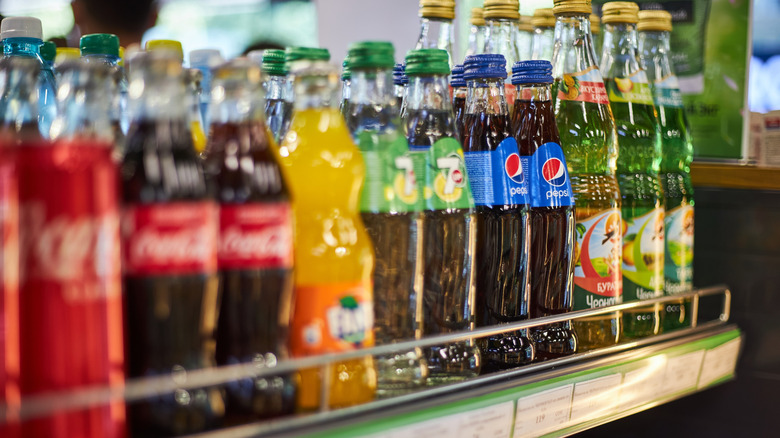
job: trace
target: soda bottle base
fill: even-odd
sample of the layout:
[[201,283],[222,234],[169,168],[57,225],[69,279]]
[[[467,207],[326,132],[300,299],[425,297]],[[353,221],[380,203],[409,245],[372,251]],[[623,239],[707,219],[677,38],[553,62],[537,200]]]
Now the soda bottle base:
[[527,337],[524,330],[485,338],[478,340],[482,356],[483,362],[481,369],[482,374],[513,368],[530,363],[534,360],[535,354],[533,345]]
[[690,319],[691,299],[684,299],[670,303],[664,303],[661,312],[661,332],[668,332],[688,327],[690,326]]
[[238,424],[250,422],[259,419],[273,418],[294,413],[295,409],[295,393],[296,389],[295,376],[291,375],[271,376],[250,379],[245,379],[229,382],[225,385],[226,401],[226,409],[225,422],[231,424]]
[[532,328],[530,332],[530,338],[534,345],[536,361],[543,361],[567,356],[576,353],[578,344],[577,338],[569,325],[561,324],[551,324],[548,325]]
[[406,394],[425,387],[428,374],[428,368],[426,360],[422,356],[422,351],[418,349],[405,352],[400,352],[390,355],[376,357],[377,377],[377,398],[387,398]]
[[619,341],[621,330],[621,316],[619,312],[606,317],[602,317],[586,318],[572,322],[578,343],[578,352],[583,352],[595,349],[616,345]]
[[472,343],[468,342],[460,342],[438,347],[430,347],[426,352],[429,373],[427,381],[428,386],[435,386],[443,384],[458,382],[479,375],[482,361],[481,355],[478,347]]
[[[331,371],[328,380],[329,395],[328,400],[328,408],[341,408],[366,403],[374,400],[377,383],[377,377],[374,362],[371,357],[334,363],[330,365]],[[313,368],[300,371],[300,383],[297,394],[297,411],[302,412],[317,411],[320,407],[322,385],[321,376],[321,369]]]
[[216,388],[201,388],[192,390],[179,389],[172,393],[168,393],[155,398],[128,405],[128,422],[130,426],[130,437],[164,437],[202,432],[220,426],[224,415],[225,406],[222,391]]
[[660,326],[660,306],[657,305],[648,307],[623,311],[623,325],[622,338],[629,339],[637,339],[658,334]]

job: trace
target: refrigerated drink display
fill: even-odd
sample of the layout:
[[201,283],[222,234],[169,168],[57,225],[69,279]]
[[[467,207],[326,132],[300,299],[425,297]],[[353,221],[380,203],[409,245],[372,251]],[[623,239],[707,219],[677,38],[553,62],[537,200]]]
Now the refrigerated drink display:
[[455,63],[453,46],[454,36],[455,0],[419,0],[419,15],[421,19],[421,30],[416,44],[415,49],[438,49],[445,50],[448,55],[448,64],[451,69]]
[[[423,236],[423,335],[427,336],[471,329],[475,323],[475,265],[476,237],[474,204],[448,93],[447,76],[450,72],[445,51],[434,49],[411,50],[406,56],[406,72],[410,77],[405,125],[419,186],[418,196],[425,200]],[[434,385],[447,382],[459,381],[478,374],[481,366],[480,352],[474,342],[469,340],[425,349],[429,370],[428,383]]]
[[[661,156],[661,134],[650,88],[645,72],[641,69],[638,61],[636,24],[638,20],[638,6],[631,2],[608,2],[602,8],[602,18],[605,25],[604,44],[600,69],[603,73],[617,132],[620,151],[617,161],[617,175],[622,201],[622,216],[623,254],[622,258],[623,298],[626,302],[656,298],[663,295],[664,241],[664,213],[663,198],[658,173]],[[628,310],[623,313],[623,336],[629,339],[657,334],[659,329],[659,305]]]
[[530,59],[535,60],[545,60],[549,61],[552,59],[554,40],[555,17],[551,8],[541,8],[535,10],[532,23],[534,29],[533,34],[532,47]]
[[0,39],[2,43],[4,56],[13,57],[32,58],[38,62],[37,87],[36,96],[38,100],[37,118],[38,126],[42,136],[46,139],[50,137],[49,129],[52,123],[57,116],[56,89],[55,77],[51,69],[47,68],[40,52],[40,47],[43,42],[41,21],[37,18],[31,17],[5,17],[0,24]]
[[[484,16],[486,24],[484,49],[482,53],[489,54],[500,54],[504,56],[508,67],[507,74],[511,76],[511,66],[521,59],[518,49],[518,21],[520,17],[518,0],[485,0],[484,7]],[[505,95],[508,102],[515,102],[515,90],[510,81],[506,81]]]
[[590,26],[591,32],[594,51],[596,56],[595,57],[596,62],[598,63],[601,50],[602,46],[601,23],[600,17],[595,14],[590,14]]
[[[123,260],[128,369],[129,377],[136,378],[170,374],[177,384],[186,384],[189,371],[215,365],[215,337],[219,300],[217,268],[217,242],[218,212],[193,145],[187,111],[185,80],[180,58],[168,51],[151,51],[134,55],[130,65],[129,89],[144,92],[131,95],[129,106],[133,115],[122,165],[121,179],[124,205],[122,214]],[[138,436],[167,436],[202,431],[219,423],[224,413],[223,393],[217,388],[178,389],[174,392],[156,395],[128,405],[128,419],[132,434]]]
[[[324,60],[314,61],[293,61],[290,66],[294,81],[296,100],[291,126],[280,148],[281,163],[289,185],[295,208],[294,215],[295,234],[294,307],[290,335],[290,348],[294,358],[374,346],[372,275],[374,260],[372,244],[359,215],[360,192],[365,172],[363,160],[338,109],[338,77],[335,69]],[[317,410],[320,406],[323,381],[328,388],[327,408],[345,407],[374,400],[377,375],[371,356],[333,363],[328,376],[321,375],[321,367],[301,370],[297,401],[298,410]]]
[[[482,327],[528,319],[528,265],[529,261],[528,234],[528,185],[511,125],[507,103],[504,94],[504,81],[506,77],[505,58],[501,55],[482,54],[466,57],[464,76],[468,84],[468,96],[462,137],[465,161],[477,210],[476,231],[477,239],[476,266],[476,317],[477,326]],[[534,349],[528,338],[528,330],[517,331],[484,337],[478,340],[483,360],[482,370],[487,372],[511,368],[531,362],[534,358]]]
[[[518,61],[531,59],[532,49],[532,44],[534,29],[531,16],[520,15],[517,26],[516,42],[518,54]],[[512,66],[508,65],[509,70],[511,71]]]
[[[553,57],[553,96],[556,118],[575,200],[576,239],[574,256],[575,260],[573,311],[616,304],[622,301],[622,240],[621,201],[615,173],[618,148],[614,121],[601,74],[595,62],[590,27],[591,6],[587,0],[556,0],[553,10],[556,17],[555,46]],[[620,332],[620,313],[579,319],[573,323],[580,351],[617,344]]]
[[[642,11],[638,12],[639,50],[640,60],[650,82],[662,134],[662,157],[660,167],[660,180],[662,185],[666,210],[664,228],[665,234],[664,293],[669,296],[692,291],[693,263],[694,206],[693,188],[690,177],[690,167],[693,157],[693,150],[690,130],[676,78],[670,62],[670,33],[672,29],[671,14],[665,11]],[[690,324],[691,300],[688,299],[666,304],[661,313],[662,330],[673,330]]]
[[190,67],[201,72],[202,76],[201,86],[202,92],[201,92],[199,105],[203,122],[205,127],[210,126],[208,109],[211,91],[213,74],[212,71],[225,61],[218,49],[200,49],[189,52]]
[[[374,247],[375,263],[373,276],[374,292],[374,334],[378,345],[421,338],[422,332],[422,287],[423,277],[422,218],[421,213],[424,203],[417,186],[418,179],[399,117],[391,79],[394,62],[394,48],[390,42],[360,42],[351,45],[348,56],[352,79],[351,111],[345,119],[365,162],[366,176],[362,189],[360,207],[361,216]],[[376,357],[378,384],[377,393],[378,397],[388,397],[402,394],[424,386],[429,371],[421,349],[417,348]]]
[[119,40],[117,36],[112,34],[89,34],[81,37],[79,45],[83,59],[88,62],[101,63],[113,69],[119,92],[117,96],[112,96],[110,111],[110,116],[114,131],[114,139],[117,155],[121,157],[125,141],[125,133],[128,125],[127,114],[127,80],[124,74],[124,70],[119,67],[120,58],[119,53]]
[[262,53],[261,62],[262,70],[266,77],[263,86],[265,90],[265,117],[267,125],[271,132],[275,141],[278,145],[288,130],[292,115],[293,106],[290,80],[287,76],[288,72],[285,63],[285,53],[281,50],[266,50]]
[[[279,361],[289,358],[287,347],[292,292],[293,244],[292,214],[289,194],[264,121],[264,107],[260,67],[247,60],[234,60],[214,70],[213,90],[210,108],[210,137],[202,158],[207,182],[212,185],[219,204],[219,228],[217,258],[220,278],[221,302],[216,333],[216,361],[219,366],[251,362],[262,368],[274,368]],[[292,413],[295,406],[295,391],[294,372],[280,375],[227,382],[226,387],[226,414],[233,419],[249,420]]]
[[349,106],[351,93],[351,71],[349,63],[349,56],[347,56],[342,63],[341,86],[341,99],[339,109],[342,115],[346,118],[350,110]]
[[482,53],[484,48],[485,28],[484,11],[482,7],[476,7],[471,9],[470,26],[467,48],[465,54],[466,57],[476,54]]
[[[111,101],[118,92],[110,70],[105,66],[77,62],[62,66],[58,100],[61,115],[52,123],[54,139],[47,142],[37,133],[35,82],[39,66],[34,58],[8,57],[0,61],[0,69],[5,75],[3,106],[4,134],[14,134],[17,155],[20,221],[19,300],[20,366],[21,397],[78,389],[92,385],[106,385],[120,390],[124,382],[124,367],[119,220],[118,167],[112,158],[113,134],[109,116]],[[124,402],[117,401],[78,410],[58,412],[22,423],[21,437],[123,437],[125,433]],[[15,269],[12,264],[3,269]]]
[[452,92],[452,105],[455,117],[456,131],[458,135],[458,138],[462,140],[463,127],[466,108],[467,86],[464,76],[464,65],[456,65],[452,70],[450,85]]
[[[529,188],[529,226],[530,230],[528,280],[530,303],[528,313],[531,319],[555,315],[571,311],[573,286],[575,233],[574,198],[552,103],[552,67],[549,61],[538,60],[517,62],[513,68],[512,83],[518,87],[512,126],[514,136],[517,141],[524,174],[527,179]],[[577,341],[569,321],[532,328],[530,332],[537,359],[546,360],[573,354],[577,347]]]

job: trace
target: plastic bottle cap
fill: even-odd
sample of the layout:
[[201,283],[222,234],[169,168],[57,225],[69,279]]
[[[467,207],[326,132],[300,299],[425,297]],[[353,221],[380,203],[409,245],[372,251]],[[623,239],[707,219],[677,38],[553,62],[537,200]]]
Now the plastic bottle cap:
[[122,67],[124,66],[125,56],[125,48],[121,46],[119,48],[118,54],[119,52],[119,57],[118,66]]
[[555,18],[552,8],[541,8],[535,10],[533,15],[532,22],[533,27],[538,28],[550,28],[555,26]]
[[285,53],[285,61],[289,63],[300,60],[319,61],[330,61],[330,54],[328,50],[323,48],[299,47],[289,47]]
[[464,72],[465,70],[464,65],[456,65],[452,68],[450,85],[453,87],[466,87],[466,82],[464,76]]
[[99,33],[82,36],[79,44],[82,56],[87,55],[107,55],[119,57],[119,39],[115,34]]
[[0,24],[0,40],[7,38],[33,38],[42,40],[42,25],[40,19],[33,17],[5,17]]
[[450,73],[449,62],[449,56],[446,50],[439,49],[416,49],[408,52],[405,59],[406,63],[405,72],[407,76],[442,75],[447,75]]
[[440,18],[449,20],[453,20],[455,17],[455,0],[420,0],[419,5],[419,16],[425,18]]
[[351,79],[351,70],[349,64],[349,53],[345,58],[342,63],[342,73],[341,77],[342,81],[348,80]]
[[384,41],[364,41],[352,44],[348,51],[348,67],[350,70],[371,69],[389,69],[395,66],[394,58],[395,52],[392,43]]
[[532,21],[532,17],[523,15],[520,15],[518,22],[518,30],[526,32],[533,32],[534,28]]
[[642,31],[661,31],[672,32],[672,17],[670,13],[664,10],[644,10],[638,12],[639,22],[637,26],[637,30]]
[[168,51],[173,53],[178,56],[178,57],[182,62],[184,58],[182,46],[180,42],[175,40],[164,40],[162,39],[158,40],[149,40],[146,44],[146,51]]
[[602,22],[605,24],[624,23],[635,24],[639,22],[638,15],[639,7],[636,3],[630,2],[615,1],[611,2],[605,3],[602,9]]
[[574,15],[584,14],[588,15],[592,13],[591,0],[553,0],[554,4],[553,11],[554,15],[569,14],[576,14]]
[[59,64],[66,61],[70,60],[79,59],[81,55],[79,49],[70,47],[58,47],[56,49],[55,64]]
[[47,42],[42,43],[40,47],[40,52],[41,56],[45,61],[52,62],[55,60],[57,52],[56,44],[50,41],[45,41]]
[[476,26],[485,26],[484,13],[484,8],[476,7],[471,9],[471,13],[470,24]]
[[590,17],[591,28],[591,32],[594,36],[600,34],[600,26],[601,22],[599,16],[595,14],[591,14]]
[[405,85],[409,83],[408,77],[405,72],[405,63],[396,63],[393,69],[393,77],[394,85],[401,85],[399,86]]
[[520,16],[519,9],[519,0],[486,0],[483,7],[484,11],[484,17],[486,20],[491,19],[504,19],[519,20]]
[[552,66],[550,62],[545,60],[531,60],[527,61],[520,61],[515,63],[512,68],[512,85],[551,83],[553,82],[552,73]]
[[217,49],[197,49],[199,50],[194,50],[189,53],[189,62],[191,67],[201,67],[212,68],[224,62],[221,52]]
[[283,50],[271,49],[261,51],[253,51],[248,54],[251,60],[258,55],[252,55],[256,52],[260,54],[260,64],[264,72],[269,75],[276,76],[287,76],[287,70],[285,64],[285,53]]
[[463,76],[465,80],[496,78],[504,79],[507,77],[506,64],[506,58],[500,54],[479,54],[466,57],[464,64],[464,72]]

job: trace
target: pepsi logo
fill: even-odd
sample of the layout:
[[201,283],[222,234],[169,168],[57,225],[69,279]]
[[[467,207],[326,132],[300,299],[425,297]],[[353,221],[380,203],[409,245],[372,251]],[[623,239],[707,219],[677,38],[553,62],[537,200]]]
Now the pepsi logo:
[[505,164],[505,170],[509,178],[513,181],[519,184],[524,183],[524,176],[523,172],[520,158],[518,154],[514,153],[509,155],[506,159]]
[[558,187],[566,183],[566,172],[563,163],[557,158],[552,157],[548,159],[542,166],[542,176],[550,185]]

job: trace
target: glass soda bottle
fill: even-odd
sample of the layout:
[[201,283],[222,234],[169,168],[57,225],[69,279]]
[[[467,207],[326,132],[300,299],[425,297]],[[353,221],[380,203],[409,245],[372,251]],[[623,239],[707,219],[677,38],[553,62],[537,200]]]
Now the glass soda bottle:
[[285,53],[281,50],[265,50],[262,55],[262,70],[266,77],[263,86],[265,90],[265,119],[276,143],[279,144],[286,133],[291,120],[293,107],[290,82],[285,64]]
[[536,60],[545,60],[550,61],[552,58],[554,42],[555,17],[551,8],[541,8],[535,10],[532,23],[534,29],[533,34],[531,59]]
[[479,7],[471,8],[470,25],[468,40],[468,45],[465,54],[466,57],[477,54],[482,53],[485,41],[485,24],[483,8]]
[[202,76],[201,88],[202,88],[199,105],[201,113],[201,118],[205,127],[210,126],[209,114],[208,109],[211,92],[211,87],[213,76],[212,70],[213,70],[225,61],[218,49],[200,49],[191,51],[189,54],[190,67],[201,72]]
[[205,126],[200,109],[201,97],[203,93],[202,85],[203,79],[203,75],[200,70],[193,68],[184,69],[185,73],[185,83],[187,91],[186,98],[187,112],[193,138],[193,145],[197,153],[201,153],[205,149],[207,141],[206,131],[204,129]]
[[55,78],[52,70],[46,67],[45,63],[40,53],[40,47],[42,43],[42,27],[41,22],[38,18],[30,17],[5,17],[0,24],[0,37],[2,41],[4,57],[21,57],[34,59],[39,65],[37,72],[37,90],[38,108],[37,113],[39,130],[45,139],[50,137],[49,128],[57,115],[56,86]]
[[[365,172],[362,156],[352,140],[344,119],[338,111],[338,77],[334,68],[325,61],[297,60],[290,65],[294,81],[296,100],[291,126],[280,148],[281,161],[294,201],[295,243],[294,302],[290,336],[291,354],[297,358],[374,346],[372,274],[374,261],[372,244],[359,215],[360,194]],[[322,378],[329,387],[328,407],[333,408],[365,403],[374,399],[377,377],[373,360],[370,356],[331,364],[329,375],[323,376],[318,368],[302,370],[297,399],[298,410],[313,410],[320,407]]]
[[[481,54],[466,57],[464,76],[468,84],[468,94],[462,139],[466,166],[477,210],[476,231],[477,237],[476,266],[476,316],[477,326],[483,327],[528,319],[528,201],[528,188],[516,141],[512,132],[508,108],[504,93],[506,73],[505,57],[494,54]],[[510,368],[531,362],[534,358],[534,350],[527,336],[527,329],[485,337],[478,340],[483,360],[482,370],[487,372]]]
[[[518,34],[519,6],[519,0],[485,0],[484,7],[484,16],[486,23],[484,54],[500,54],[504,56],[508,67],[507,73],[511,76],[511,66],[520,59],[517,38]],[[515,102],[515,90],[510,81],[505,81],[505,96],[508,102]]]
[[406,102],[406,98],[408,94],[408,89],[409,79],[405,72],[405,63],[398,63],[394,65],[393,73],[394,93],[398,106],[399,115],[403,121],[405,118]]
[[[694,219],[694,198],[690,175],[690,166],[693,156],[692,138],[676,78],[670,63],[670,33],[672,29],[671,13],[660,10],[639,11],[639,56],[650,82],[662,134],[662,157],[660,167],[660,176],[666,209],[664,228],[665,234],[664,292],[668,296],[692,291]],[[691,300],[687,299],[671,303],[666,303],[661,315],[663,330],[673,330],[690,324]]]
[[[297,61],[330,61],[331,56],[328,50],[323,48],[303,47],[288,47],[285,52],[285,65],[289,75],[291,64]],[[295,94],[294,77],[289,77],[288,82],[290,85],[290,101],[295,103],[296,99]]]
[[[143,90],[139,94],[130,93],[129,105],[132,116],[121,173],[124,206],[122,214],[123,259],[128,366],[129,378],[170,375],[175,382],[186,382],[188,371],[215,366],[215,332],[220,301],[217,270],[218,210],[207,185],[201,162],[193,147],[186,102],[185,80],[180,58],[170,51],[150,51],[133,56],[129,71],[129,90]],[[128,416],[132,433],[138,436],[164,436],[197,432],[213,427],[220,422],[224,412],[223,395],[218,388],[180,389],[174,392],[157,395],[129,405]]]
[[[572,298],[574,263],[573,254],[575,238],[574,198],[552,103],[552,67],[549,61],[537,60],[517,62],[513,68],[512,81],[517,90],[512,128],[517,141],[524,174],[527,179],[529,188],[529,220],[530,234],[528,271],[530,295],[529,317],[537,318],[569,312],[572,308]],[[544,360],[576,353],[577,343],[570,321],[532,328],[530,335],[535,347],[536,358]]]
[[345,118],[350,111],[349,107],[351,94],[351,71],[349,63],[349,56],[347,55],[342,63],[341,86],[341,99],[339,107],[339,110]]
[[[664,205],[658,173],[661,156],[661,134],[647,77],[638,62],[636,24],[638,20],[638,6],[631,2],[608,2],[602,8],[602,18],[605,25],[604,45],[600,69],[603,73],[618,136],[620,151],[617,161],[617,175],[622,201],[622,221],[623,247],[622,262],[623,284],[623,298],[626,302],[656,298],[663,295],[664,239]],[[623,335],[627,338],[637,338],[658,333],[660,304],[642,308],[623,311]]]
[[[26,109],[5,107],[4,121],[21,122],[16,128],[20,218],[20,282],[19,305],[21,392],[22,398],[46,393],[74,390],[87,386],[109,386],[120,390],[124,383],[125,356],[123,351],[122,292],[121,284],[118,167],[113,158],[113,133],[109,113],[112,97],[117,92],[110,68],[76,61],[62,66],[58,94],[59,117],[52,122],[53,141],[43,140],[37,130],[35,80],[40,65],[32,58],[8,57],[0,61],[0,68],[13,83],[18,103]],[[22,423],[22,437],[125,437],[124,402],[115,401],[76,411],[58,412]]]
[[[573,311],[618,304],[622,301],[622,265],[621,200],[615,173],[618,150],[614,121],[601,74],[595,62],[589,20],[591,5],[587,0],[555,0],[553,11],[556,17],[555,46],[553,57],[553,96],[557,123],[575,200],[576,239],[574,255],[575,263],[573,297]],[[617,344],[620,332],[620,313],[615,313],[573,321],[579,349],[586,350]]]
[[455,63],[453,46],[454,36],[455,0],[419,0],[419,15],[421,18],[421,29],[415,49],[438,49],[445,50],[448,55],[448,63],[451,68]]
[[[418,196],[426,202],[423,217],[423,335],[434,335],[472,329],[475,324],[475,294],[476,268],[474,256],[476,251],[475,208],[461,147],[458,138],[448,90],[447,76],[450,72],[446,51],[435,49],[411,50],[406,57],[406,71],[410,79],[406,118],[407,136],[419,185]],[[432,385],[461,380],[478,375],[481,365],[480,351],[472,340],[425,348],[429,369],[428,383]]]
[[[423,273],[421,236],[423,199],[419,195],[417,177],[397,109],[397,104],[392,92],[392,69],[394,65],[394,49],[390,42],[362,42],[351,45],[348,56],[352,77],[351,110],[346,120],[366,165],[366,178],[363,185],[360,205],[361,217],[373,244],[376,259],[373,277],[374,291],[374,328],[376,343],[380,345],[405,340],[419,339],[422,334],[421,310]],[[377,357],[378,395],[382,397],[402,394],[425,385],[428,367],[420,348]]]
[[[517,24],[517,29],[516,40],[518,55],[518,61],[531,59],[532,49],[532,44],[534,28],[532,22],[532,17],[523,15],[520,15]],[[508,65],[511,74],[512,65]]]
[[[217,257],[222,297],[217,326],[216,360],[218,365],[253,363],[259,367],[270,368],[289,357],[287,347],[292,289],[293,245],[292,215],[290,197],[264,121],[264,107],[260,67],[247,60],[235,59],[214,70],[210,108],[210,139],[203,154],[204,171],[217,196],[219,204],[219,232]],[[252,419],[292,413],[295,406],[295,387],[292,373],[274,376],[230,382],[225,386],[227,414],[234,418]]]
[[601,26],[601,21],[599,16],[595,14],[590,14],[590,25],[593,44],[594,52],[596,55],[595,59],[598,64],[599,59],[598,56],[601,52],[602,45]]
[[457,65],[453,67],[451,77],[450,86],[452,90],[452,105],[455,117],[456,131],[459,139],[462,139],[464,123],[464,119],[466,111],[467,85],[464,76],[464,65]]

